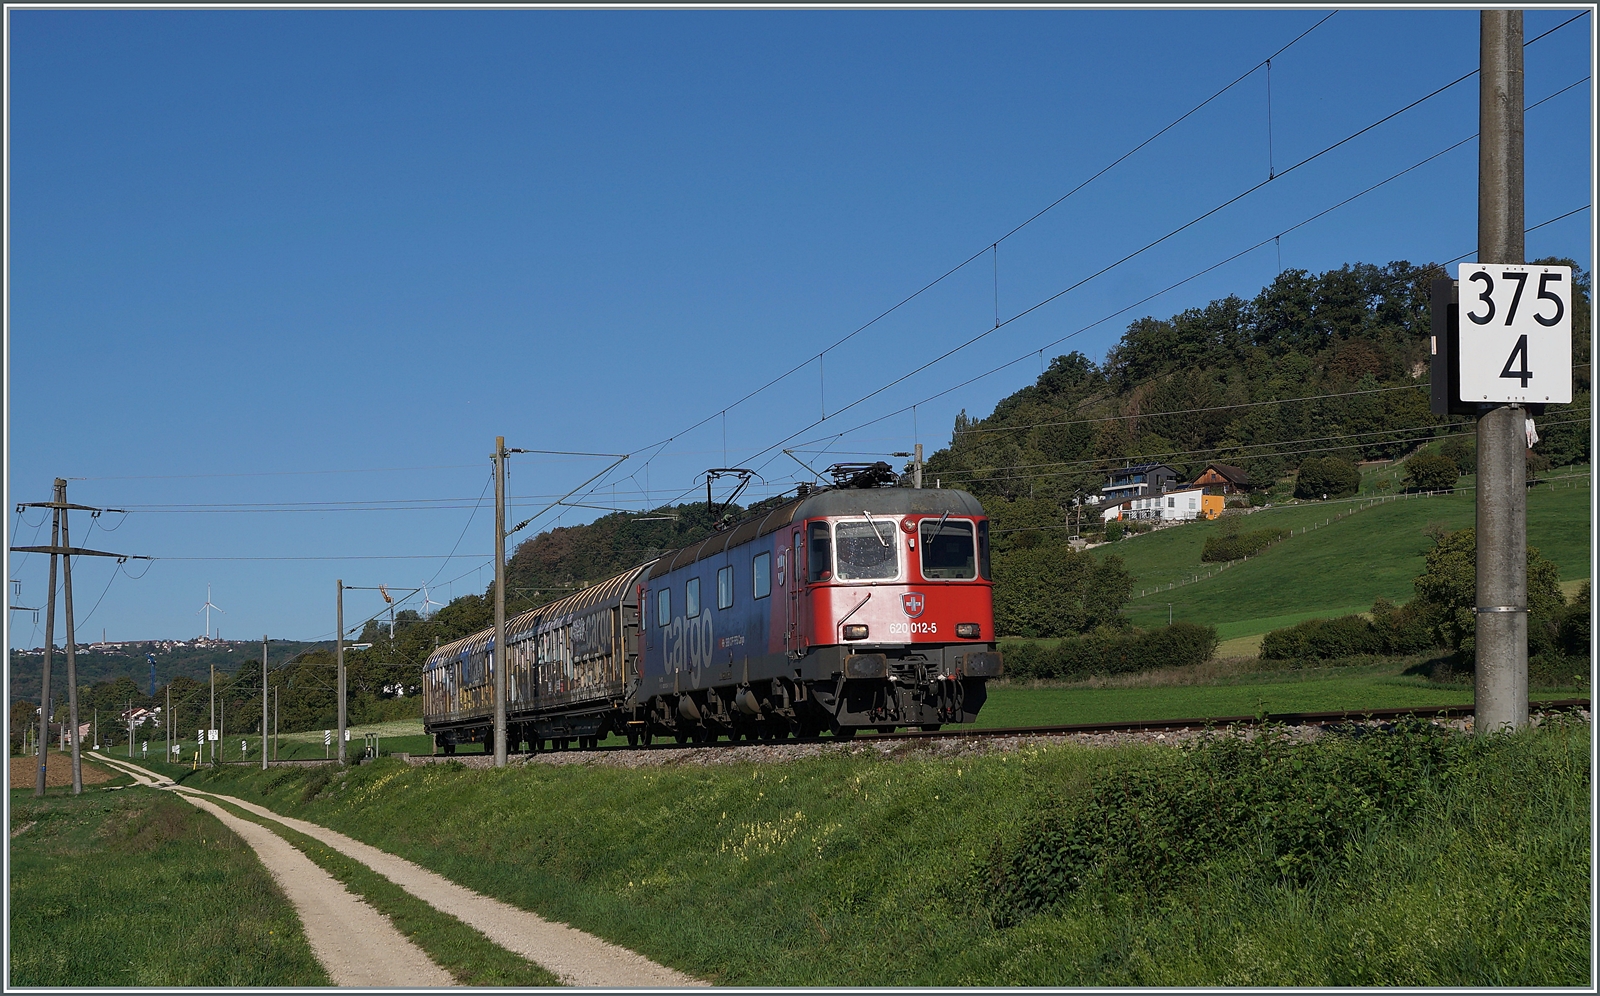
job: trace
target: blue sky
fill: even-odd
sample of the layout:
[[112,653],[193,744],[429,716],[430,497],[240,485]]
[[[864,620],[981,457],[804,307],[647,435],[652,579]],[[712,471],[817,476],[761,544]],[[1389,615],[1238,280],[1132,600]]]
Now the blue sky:
[[[1343,11],[1303,37],[1271,64],[1271,144],[1264,68],[922,296],[817,360],[818,353],[1002,236],[1324,18],[1326,10],[1275,11],[573,12],[535,11],[8,11],[10,17],[7,522],[16,544],[47,541],[37,509],[17,517],[14,502],[48,500],[53,477],[70,477],[73,501],[136,511],[73,526],[80,545],[162,558],[149,565],[82,560],[74,571],[81,640],[198,635],[208,580],[224,638],[331,636],[334,583],[429,588],[437,602],[487,585],[492,516],[483,495],[495,435],[516,447],[633,454],[588,501],[632,509],[692,494],[705,467],[754,465],[776,492],[801,468],[775,446],[797,446],[817,465],[945,444],[958,411],[980,415],[1037,375],[1043,358],[1077,348],[1098,361],[1132,319],[1258,291],[1283,266],[1318,271],[1350,262],[1441,261],[1475,245],[1476,145],[1471,141],[1313,223],[1105,323],[1095,323],[1474,134],[1478,123],[1475,77],[1264,187],[1232,206],[857,406],[845,406],[1253,186],[1477,66],[1476,11]],[[1585,83],[1528,112],[1526,217],[1531,225],[1590,203],[1592,83]],[[1586,16],[1526,50],[1530,103],[1590,75],[1593,24]],[[510,465],[515,522],[606,466],[601,457],[516,456]],[[1529,235],[1528,254],[1592,259],[1587,210]],[[43,604],[45,559],[11,557],[22,605]],[[10,646],[40,646],[43,624],[10,612]],[[1551,8],[1527,12],[1528,38],[1572,16]],[[377,593],[352,593],[347,617],[377,610]],[[801,370],[726,412],[729,405],[796,365]],[[952,391],[974,375],[1019,357],[1022,362]],[[564,509],[565,524],[600,513]]]

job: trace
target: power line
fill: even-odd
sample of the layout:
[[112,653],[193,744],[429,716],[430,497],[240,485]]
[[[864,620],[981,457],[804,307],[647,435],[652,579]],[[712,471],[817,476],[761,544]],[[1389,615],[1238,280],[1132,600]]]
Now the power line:
[[674,439],[708,423],[809,366],[814,358],[819,361],[825,354],[836,349],[941,283],[990,251],[1160,137],[1248,77],[1332,18],[1337,10],[1325,16],[1260,62],[1091,176],[1078,184],[1012,229],[847,334],[837,339],[819,351],[726,406],[666,438],[639,448],[643,450],[656,450],[649,459],[653,459]]
[[1253,193],[1408,111],[1413,109],[1477,74],[1478,70],[1474,70],[1446,84],[1287,167],[1272,179],[1259,182],[1188,221],[1018,313],[1005,321],[974,335],[950,349],[895,379],[858,398],[829,415],[815,421],[744,459],[746,463],[775,449],[799,435],[897,385],[1018,320],[1129,261]]

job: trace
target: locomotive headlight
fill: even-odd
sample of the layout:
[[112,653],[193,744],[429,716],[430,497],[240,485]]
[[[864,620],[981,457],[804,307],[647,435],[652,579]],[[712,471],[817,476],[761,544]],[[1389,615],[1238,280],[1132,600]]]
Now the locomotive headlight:
[[979,639],[981,636],[981,626],[977,623],[958,623],[956,626],[956,634],[958,638],[967,639]]
[[848,624],[843,627],[843,636],[845,640],[862,640],[867,638],[870,630],[866,624]]

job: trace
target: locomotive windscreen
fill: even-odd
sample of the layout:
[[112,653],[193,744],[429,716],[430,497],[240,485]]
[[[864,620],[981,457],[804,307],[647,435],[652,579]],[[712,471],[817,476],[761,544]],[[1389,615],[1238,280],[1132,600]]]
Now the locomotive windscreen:
[[966,520],[930,519],[921,521],[921,555],[923,576],[930,579],[973,579],[977,576],[975,546],[972,523]]
[[844,581],[893,579],[899,575],[897,529],[894,520],[880,520],[874,521],[850,521],[838,523],[835,528],[837,565],[836,580]]

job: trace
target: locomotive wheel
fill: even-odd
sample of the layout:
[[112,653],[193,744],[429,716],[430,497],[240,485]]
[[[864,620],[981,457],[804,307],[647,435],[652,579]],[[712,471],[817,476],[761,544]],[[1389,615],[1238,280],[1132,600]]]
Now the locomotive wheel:
[[876,731],[880,734],[893,734],[896,728],[893,726],[877,726]]
[[643,746],[648,747],[652,744],[653,738],[653,734],[647,727],[640,736],[640,740]]
[[627,743],[630,748],[637,747],[639,742],[639,734],[631,731],[626,734]]
[[941,724],[924,724],[919,728],[924,732],[936,732],[941,728]]
[[443,745],[443,751],[445,755],[454,755],[456,745],[453,743],[447,743]]
[[686,744],[689,740],[689,735],[686,733],[679,733],[675,735],[676,742],[679,744]]
[[849,739],[854,737],[857,731],[856,727],[841,727],[834,731],[835,737],[839,739]]

